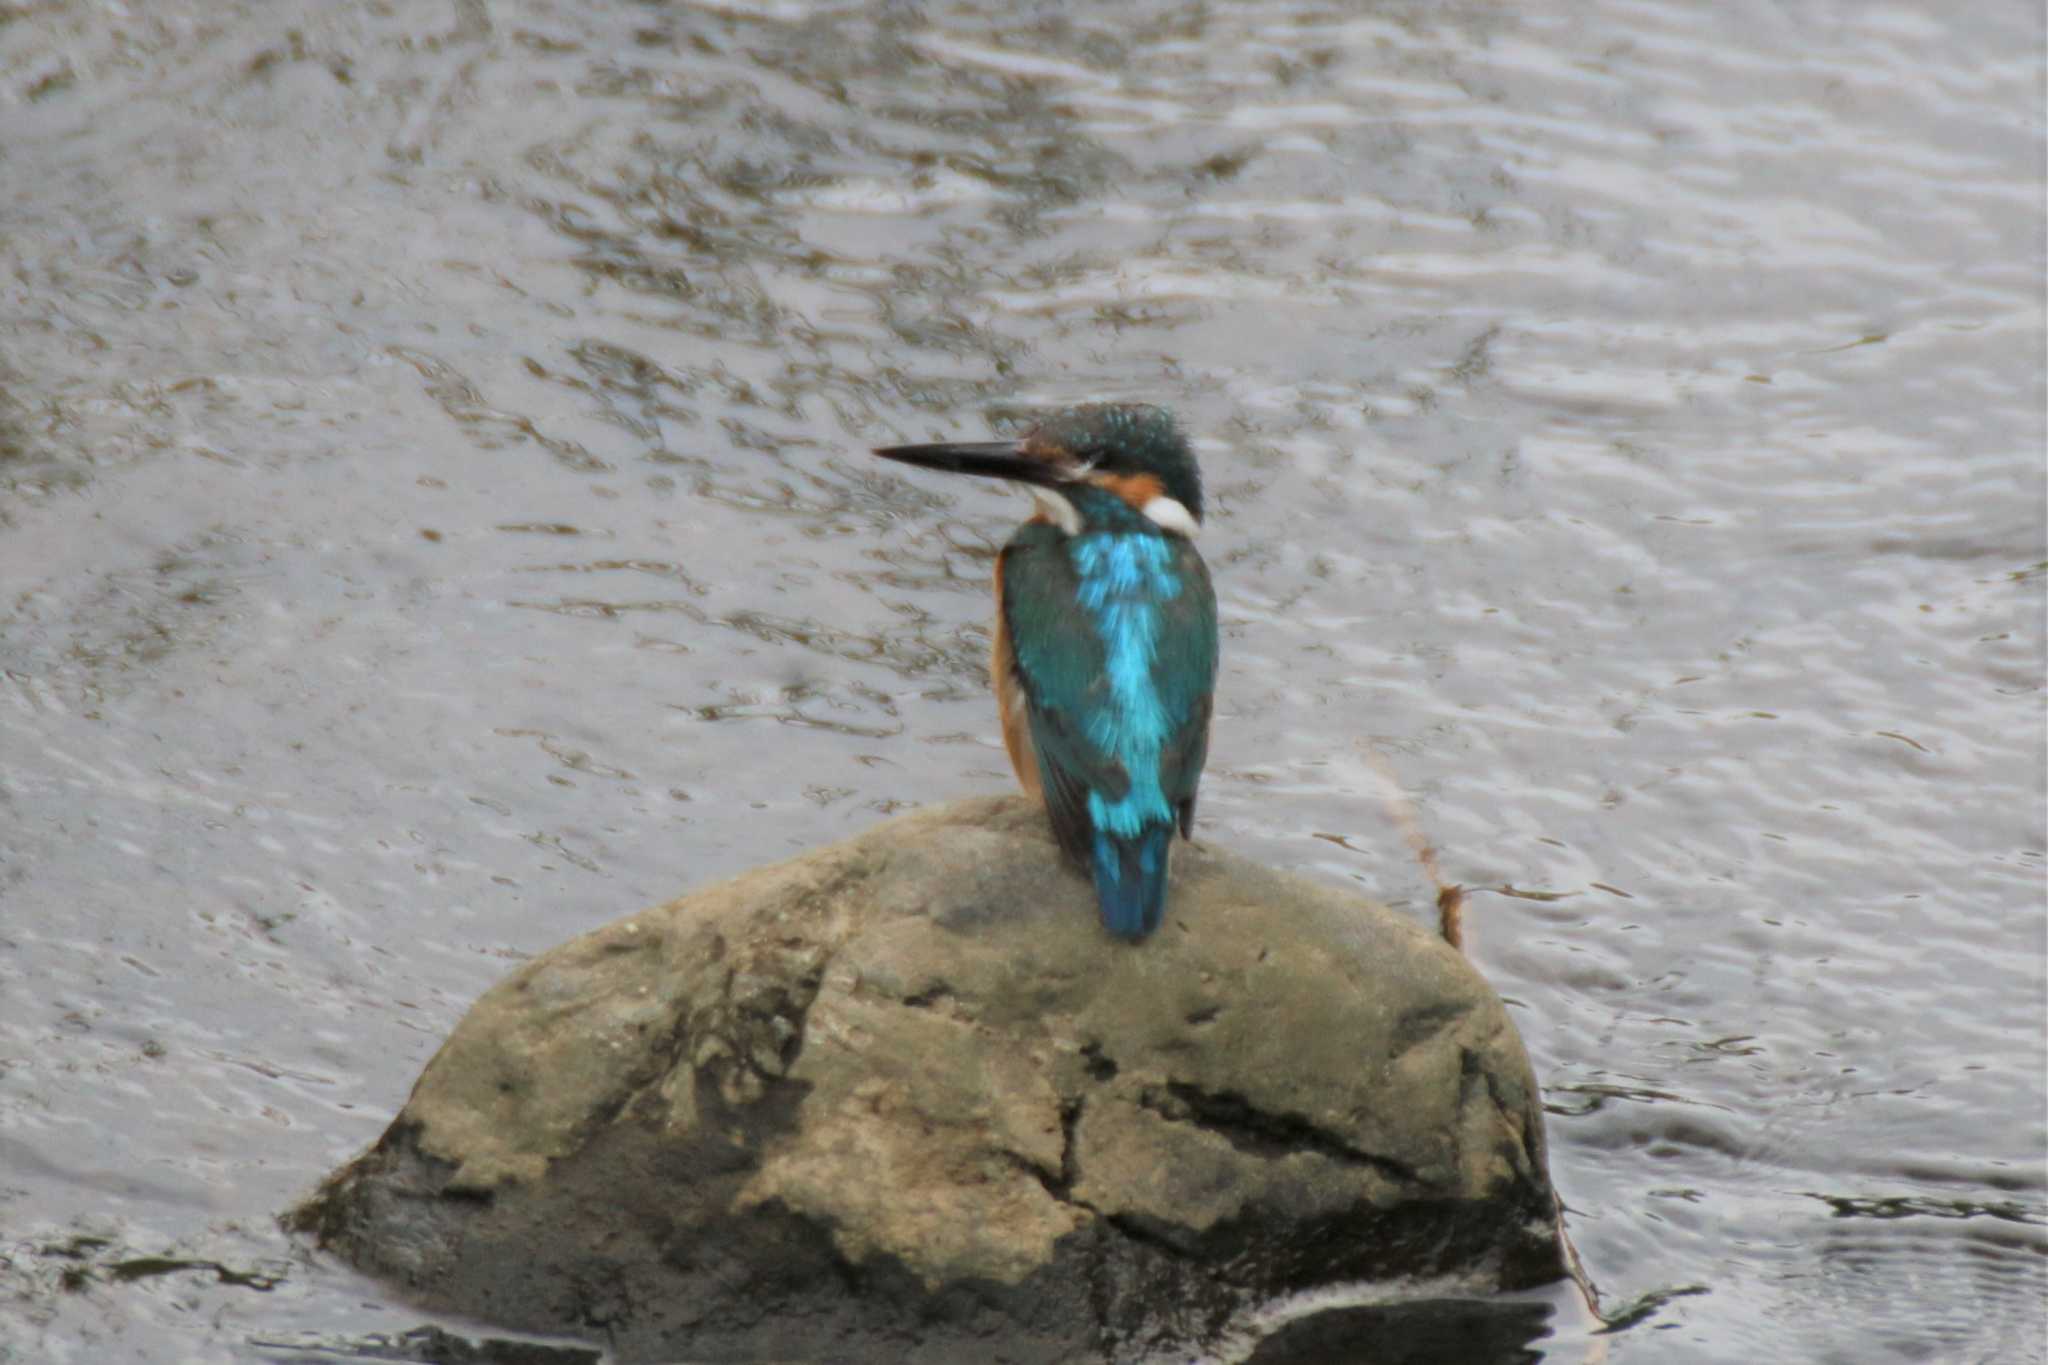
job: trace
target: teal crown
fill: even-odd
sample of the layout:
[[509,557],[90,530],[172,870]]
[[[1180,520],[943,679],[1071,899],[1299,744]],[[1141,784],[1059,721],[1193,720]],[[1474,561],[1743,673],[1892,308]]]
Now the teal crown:
[[1043,418],[1024,440],[1027,446],[1057,450],[1102,472],[1117,474],[1151,474],[1159,479],[1167,494],[1181,503],[1198,523],[1202,517],[1202,490],[1199,469],[1189,444],[1170,412],[1154,405],[1097,403],[1061,409]]

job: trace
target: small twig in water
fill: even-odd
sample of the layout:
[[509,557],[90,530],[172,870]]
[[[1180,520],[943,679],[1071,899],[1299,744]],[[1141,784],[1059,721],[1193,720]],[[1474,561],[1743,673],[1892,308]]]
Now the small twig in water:
[[1460,952],[1464,950],[1463,911],[1465,890],[1462,886],[1448,883],[1443,879],[1435,850],[1423,832],[1414,808],[1390,762],[1368,742],[1360,740],[1358,747],[1382,778],[1388,814],[1416,857],[1426,877],[1435,888],[1440,932],[1445,941]]

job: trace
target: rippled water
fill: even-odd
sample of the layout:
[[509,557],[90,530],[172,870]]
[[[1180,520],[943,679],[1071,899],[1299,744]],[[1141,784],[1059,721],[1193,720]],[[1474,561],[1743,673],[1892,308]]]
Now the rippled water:
[[1554,1174],[1614,1334],[1552,1338],[1617,1361],[2043,1359],[2048,1258],[2044,817],[2043,29],[2039,13],[1926,3],[1060,7],[458,3],[424,6],[30,3],[0,9],[0,1361],[272,1359],[417,1326],[421,1315],[283,1240],[271,1217],[379,1131],[465,1004],[523,955],[698,883],[847,834],[908,805],[1008,785],[982,672],[989,559],[1022,507],[1002,491],[903,475],[861,453],[882,441],[984,436],[1044,404],[1143,397],[1178,409],[1205,459],[1226,655],[1200,836],[1432,913],[1392,784],[1470,899],[1471,954],[1514,1005],[1551,1106]]

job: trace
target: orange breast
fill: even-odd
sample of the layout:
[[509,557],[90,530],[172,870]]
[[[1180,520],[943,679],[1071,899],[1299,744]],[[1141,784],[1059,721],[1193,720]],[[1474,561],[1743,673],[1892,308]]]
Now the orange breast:
[[998,555],[994,576],[995,614],[990,665],[992,689],[995,693],[1007,754],[1021,787],[1031,797],[1040,797],[1042,791],[1036,758],[1030,742],[1025,696],[1016,669],[1003,612],[1002,558]]

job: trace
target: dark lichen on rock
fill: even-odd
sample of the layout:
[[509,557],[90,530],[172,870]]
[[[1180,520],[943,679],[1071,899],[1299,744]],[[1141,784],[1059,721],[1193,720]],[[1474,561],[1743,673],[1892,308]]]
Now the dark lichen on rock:
[[1498,998],[1455,951],[1382,907],[1198,844],[1180,848],[1166,926],[1135,948],[1101,935],[1085,881],[1062,868],[1038,810],[1010,797],[936,807],[593,931],[527,964],[484,995],[429,1065],[390,1130],[291,1216],[295,1227],[431,1305],[523,1329],[592,1333],[623,1358],[1081,1361],[1134,1358],[1211,1341],[1243,1307],[1278,1295],[1352,1281],[1410,1281],[1479,1294],[1544,1282],[1562,1274],[1537,1096],[1520,1043]]

